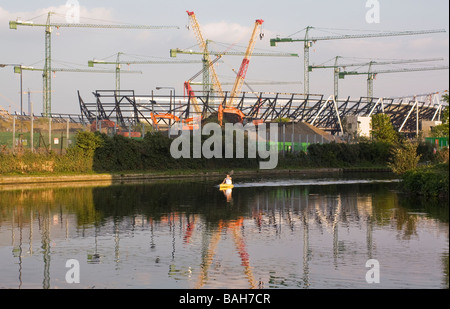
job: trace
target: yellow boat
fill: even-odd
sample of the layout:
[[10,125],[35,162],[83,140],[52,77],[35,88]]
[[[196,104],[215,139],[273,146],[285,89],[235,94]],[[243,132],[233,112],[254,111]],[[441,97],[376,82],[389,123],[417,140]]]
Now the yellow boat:
[[234,188],[234,185],[232,184],[220,184],[220,190],[225,190]]

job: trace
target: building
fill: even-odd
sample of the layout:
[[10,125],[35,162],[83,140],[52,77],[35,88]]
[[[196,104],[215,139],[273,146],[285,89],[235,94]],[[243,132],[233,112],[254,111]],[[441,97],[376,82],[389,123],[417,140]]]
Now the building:
[[365,137],[369,138],[371,134],[371,117],[367,117],[352,115],[353,116],[349,116],[345,117],[343,126],[345,127],[344,129],[346,133],[353,136],[354,137]]

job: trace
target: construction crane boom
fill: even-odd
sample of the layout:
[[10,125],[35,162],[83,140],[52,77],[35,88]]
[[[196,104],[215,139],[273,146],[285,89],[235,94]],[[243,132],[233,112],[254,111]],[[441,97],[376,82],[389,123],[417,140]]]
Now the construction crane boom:
[[286,42],[295,42],[300,41],[309,42],[313,42],[321,40],[331,40],[344,39],[367,38],[383,37],[394,36],[414,35],[421,34],[429,34],[446,32],[446,29],[429,30],[415,31],[407,31],[387,32],[383,32],[363,34],[339,35],[330,36],[314,37],[309,37],[307,32],[311,29],[314,29],[314,27],[308,26],[306,29],[306,33],[305,38],[301,39],[283,38],[275,38],[270,40],[271,46],[276,46],[277,43]]
[[[52,72],[56,72],[77,73],[116,73],[116,71],[111,70],[107,70],[85,69],[81,69],[61,68],[52,68]],[[30,71],[38,71],[45,72],[45,69],[24,66],[20,65],[22,66],[15,66],[14,68],[14,72],[20,74],[21,74],[23,70]],[[126,71],[122,71],[120,72],[130,74],[134,73],[141,74],[143,73],[140,71],[134,71],[128,70]],[[45,114],[45,110],[43,110],[44,117],[45,116],[50,117],[52,113],[48,114]],[[51,89],[50,92],[54,92]]]
[[125,64],[126,65],[131,65],[154,64],[184,64],[201,63],[201,61],[189,60],[171,61],[173,60],[136,60],[130,61],[124,60],[120,60],[120,56],[125,53],[119,52],[117,55],[116,61],[92,60],[88,60],[88,66],[93,68],[95,64],[114,65],[116,66],[116,91],[120,91],[120,77],[121,69],[121,65]]
[[[105,70],[85,69],[80,69],[60,68],[52,68],[52,72],[60,72],[81,73],[114,73],[117,71],[111,70]],[[14,72],[20,74],[21,70],[34,71],[44,71],[45,69],[36,68],[32,67],[20,66],[15,66],[14,68]],[[142,71],[133,71],[123,70],[125,71],[121,71],[121,73],[135,73],[142,74]]]
[[176,29],[180,29],[176,26],[158,26],[136,25],[119,25],[97,24],[75,23],[50,23],[46,24],[30,22],[17,20],[9,22],[10,28],[16,30],[18,26],[27,26],[50,27],[54,27],[58,28],[62,27],[69,28],[86,28],[109,29],[171,29],[175,28]]
[[449,66],[439,66],[435,67],[431,67],[409,68],[405,68],[386,70],[370,71],[366,72],[348,71],[340,72],[338,77],[342,79],[348,75],[368,75],[367,82],[367,97],[373,97],[373,81],[377,74],[393,73],[414,72],[423,71],[444,70],[449,69]]
[[[295,53],[264,53],[258,52],[260,53],[253,53],[252,56],[275,57],[299,57],[299,55]],[[202,55],[205,53],[191,50],[186,50],[177,48],[175,49],[170,49],[170,57],[176,57],[177,54],[185,54],[196,55],[200,54]],[[211,55],[218,56],[224,56],[228,55],[233,56],[244,56],[246,52],[228,51],[209,51],[210,56]]]
[[354,39],[361,38],[395,37],[396,36],[418,35],[425,34],[442,33],[447,31],[444,29],[431,30],[411,31],[383,32],[360,34],[331,35],[327,36],[317,37],[309,37],[309,31],[315,27],[309,26],[305,28],[305,34],[304,38],[279,38],[279,37],[270,39],[270,45],[275,46],[279,43],[304,42],[304,92],[306,95],[309,94],[309,50],[313,43],[317,41],[330,40]]
[[343,57],[339,56],[336,56],[334,65],[315,65],[309,66],[310,73],[314,69],[319,69],[334,68],[334,96],[336,101],[338,97],[339,79],[345,76],[340,77],[341,68],[354,67],[358,67],[369,66],[369,72],[373,65],[390,65],[397,64],[416,63],[423,62],[440,61],[444,58],[438,58],[416,59],[394,60],[390,61],[376,61],[374,60],[367,62],[354,63],[338,64],[338,60]]
[[23,21],[18,19],[14,21],[10,21],[9,24],[10,29],[17,30],[17,26],[44,27],[45,29],[45,61],[43,73],[43,112],[45,116],[51,115],[51,70],[52,72],[51,63],[51,39],[52,29],[64,27],[71,28],[86,28],[109,29],[168,29],[173,28],[180,29],[176,26],[159,26],[137,25],[115,24],[117,25],[82,23],[51,23],[51,16],[55,14],[54,12],[48,12],[46,23],[36,23],[27,21]]
[[117,62],[111,61],[95,60],[91,60],[87,62],[89,67],[93,67],[95,63],[96,64],[121,64],[132,65],[153,64],[186,64],[191,63],[189,64],[197,63],[201,63],[201,61],[191,60],[185,60],[175,61],[167,60],[147,61],[121,61]]
[[[309,66],[309,71],[312,71],[313,69],[328,68],[333,68],[340,67],[338,68],[353,67],[358,66],[379,65],[401,64],[412,63],[422,62],[437,61],[441,61],[445,59],[441,58],[426,58],[424,59],[409,59],[401,60],[383,61],[379,61],[375,60],[367,62],[355,63],[338,64],[332,65],[313,65]],[[342,58],[339,56],[335,57],[338,58]]]
[[382,70],[366,72],[348,71],[341,72],[339,75],[342,78],[347,75],[362,75],[367,74],[373,76],[378,74],[391,73],[411,72],[420,71],[444,70],[449,69],[449,67],[450,66],[441,66],[437,67],[430,67],[410,68],[405,68],[386,70]]

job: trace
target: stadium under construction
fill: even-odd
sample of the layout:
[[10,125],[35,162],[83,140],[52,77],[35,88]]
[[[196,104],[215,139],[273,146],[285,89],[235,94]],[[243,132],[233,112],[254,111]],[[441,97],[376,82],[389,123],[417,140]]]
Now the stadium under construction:
[[[297,93],[257,93],[243,92],[237,100],[236,108],[245,115],[244,122],[252,121],[256,123],[277,121],[281,120],[289,122],[303,122],[314,126],[333,135],[342,135],[344,131],[344,121],[348,116],[367,117],[379,113],[383,113],[389,115],[394,126],[397,130],[406,134],[416,134],[423,121],[439,121],[442,108],[446,105],[442,100],[442,93],[434,93],[417,96],[393,98],[375,98],[361,97],[355,100],[348,98],[335,100],[333,96],[295,94]],[[96,90],[88,100],[78,92],[81,115],[79,121],[90,124],[103,121],[109,121],[124,129],[142,123],[150,125],[156,129],[166,129],[177,121],[199,117],[205,119],[218,113],[219,107],[224,105],[229,99],[226,92],[223,97],[208,93],[196,94],[195,99],[191,96],[166,96],[150,94],[145,95],[137,94],[133,91]],[[193,108],[194,100],[201,108]]]

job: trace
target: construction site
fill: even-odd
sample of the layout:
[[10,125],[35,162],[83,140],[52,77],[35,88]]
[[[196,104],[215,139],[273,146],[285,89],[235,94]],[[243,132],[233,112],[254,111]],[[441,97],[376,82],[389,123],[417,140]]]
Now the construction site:
[[[67,27],[76,28],[143,29],[164,29],[172,26],[146,26],[69,23],[55,23],[50,20],[54,13],[48,12],[47,22],[42,24],[17,20],[8,22],[11,30],[26,27],[37,27],[45,29],[45,59],[43,69],[13,64],[1,64],[2,67],[12,66],[15,73],[22,77],[23,71],[41,71],[43,79],[42,100],[42,114],[35,114],[30,99],[30,91],[24,92],[20,84],[21,102],[20,112],[12,113],[0,107],[0,144],[3,149],[26,148],[36,148],[61,149],[69,147],[77,130],[99,131],[110,135],[117,134],[132,138],[142,138],[147,132],[160,131],[168,132],[173,124],[181,124],[184,130],[192,130],[207,122],[255,124],[279,122],[280,126],[280,142],[291,142],[290,146],[293,150],[306,147],[301,143],[346,142],[362,136],[370,138],[370,116],[381,113],[388,115],[395,129],[407,137],[417,137],[422,133],[426,136],[431,128],[441,123],[441,112],[449,103],[442,101],[446,90],[438,90],[427,93],[395,97],[374,97],[374,79],[380,74],[448,70],[448,65],[376,70],[376,66],[443,61],[443,58],[403,59],[386,61],[374,60],[352,63],[342,63],[342,57],[336,56],[333,65],[310,65],[310,48],[320,40],[344,40],[426,35],[447,32],[442,29],[414,31],[399,31],[319,36],[311,36],[310,31],[315,28],[307,26],[304,30],[304,37],[270,38],[270,45],[274,47],[280,44],[298,42],[303,43],[303,91],[293,93],[256,91],[246,80],[247,72],[252,69],[250,61],[253,56],[270,57],[300,57],[293,53],[259,53],[254,51],[256,41],[264,37],[262,26],[265,20],[259,19],[254,21],[253,29],[245,51],[239,52],[229,50],[219,51],[211,50],[194,11],[186,11],[189,22],[187,27],[197,43],[198,51],[175,48],[169,50],[172,59],[179,54],[202,55],[201,60],[123,60],[124,53],[119,52],[113,61],[89,60],[87,69],[56,68],[52,65],[51,44],[53,30]],[[167,96],[160,93],[137,93],[134,89],[121,89],[120,74],[141,72],[122,69],[124,65],[199,63],[202,67],[197,73],[185,80],[182,94],[175,94],[175,87],[159,87],[155,89],[171,89]],[[79,114],[58,113],[52,110],[52,74],[57,72],[115,73],[115,89],[92,89],[90,93],[75,92],[79,105]],[[367,96],[355,98],[341,96],[339,92],[339,81],[347,76],[363,75],[367,77]],[[310,93],[310,72],[321,69],[333,69],[334,91],[331,95]],[[215,68],[224,58],[237,56],[243,58],[240,67],[233,69],[236,79],[231,83],[221,83]],[[28,94],[28,114],[23,110],[23,94]],[[114,70],[92,69],[101,65],[115,66]],[[225,88],[225,84],[231,84],[231,90]],[[243,91],[244,86],[252,91]],[[201,76],[202,82],[196,82]]]
[[[0,75],[0,289],[143,289],[147,295],[179,305],[270,304],[278,308],[295,300],[309,304],[299,293],[311,289],[449,289],[448,144],[448,15],[449,1],[433,0],[399,1],[364,0],[334,1],[252,1],[230,0],[225,3],[201,0],[185,1],[62,1],[36,1],[2,1],[0,9],[0,34],[3,44]],[[333,307],[339,298],[329,297]]]

